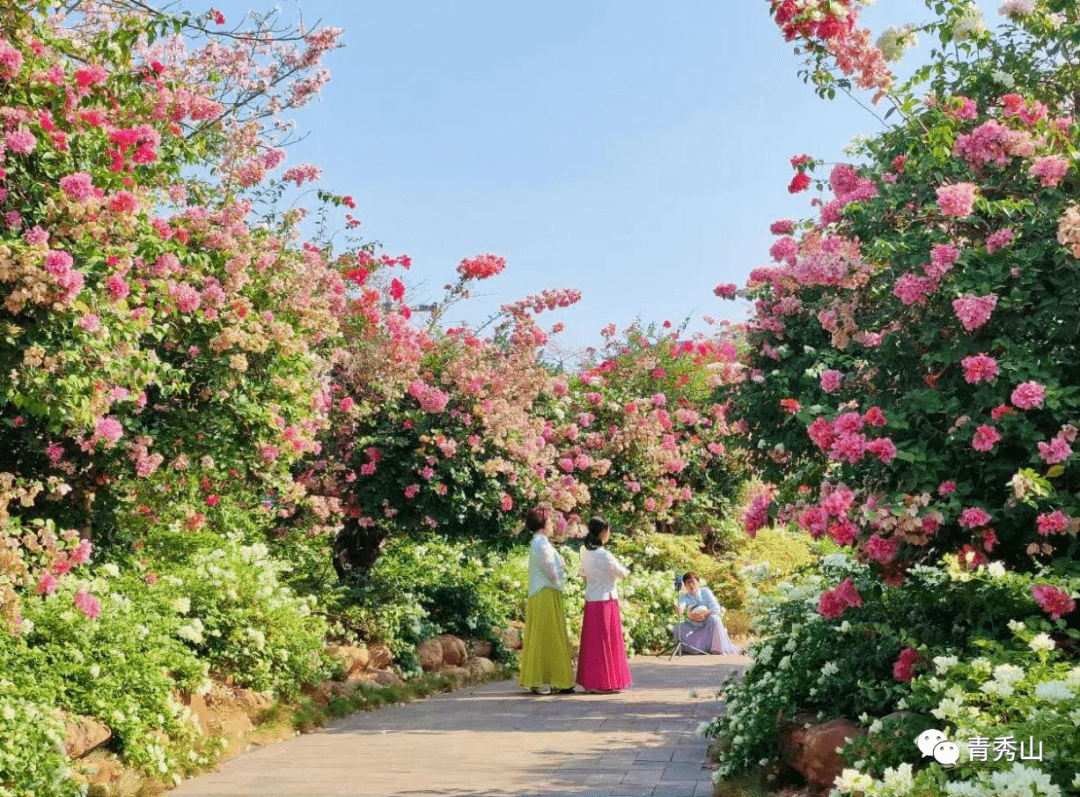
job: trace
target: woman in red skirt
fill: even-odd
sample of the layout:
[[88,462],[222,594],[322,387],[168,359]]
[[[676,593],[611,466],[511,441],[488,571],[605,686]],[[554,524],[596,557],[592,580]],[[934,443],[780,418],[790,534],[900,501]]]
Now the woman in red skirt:
[[605,693],[616,692],[631,686],[632,681],[625,651],[621,618],[615,583],[630,573],[604,547],[610,536],[609,524],[602,518],[594,517],[588,523],[588,533],[580,550],[581,574],[585,580],[585,604],[578,659],[576,682],[590,693]]

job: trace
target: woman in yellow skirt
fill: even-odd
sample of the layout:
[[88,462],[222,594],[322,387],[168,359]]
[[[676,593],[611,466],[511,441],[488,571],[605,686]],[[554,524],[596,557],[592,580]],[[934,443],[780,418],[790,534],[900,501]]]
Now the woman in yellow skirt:
[[570,647],[566,626],[563,593],[565,564],[549,540],[553,525],[553,511],[546,507],[535,507],[526,515],[526,527],[535,534],[530,545],[529,568],[529,587],[519,680],[520,684],[541,695],[548,685],[556,693],[566,694],[574,692],[575,675],[571,664]]

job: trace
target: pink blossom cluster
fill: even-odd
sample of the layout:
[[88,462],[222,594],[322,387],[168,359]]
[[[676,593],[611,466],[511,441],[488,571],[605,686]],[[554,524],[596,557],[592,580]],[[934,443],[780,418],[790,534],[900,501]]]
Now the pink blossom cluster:
[[13,81],[18,75],[20,71],[24,60],[22,52],[6,41],[0,41],[0,79],[8,81]]
[[790,265],[790,269],[771,270],[767,269],[756,269],[751,273],[750,285],[763,281],[772,282],[778,292],[784,292],[794,278],[795,284],[810,285],[846,285],[857,275],[868,270],[868,266],[863,261],[858,243],[839,235],[822,235],[820,231],[812,231],[798,240],[798,252],[794,264],[791,264],[791,253],[787,244],[782,244],[784,250],[780,253]]
[[962,358],[961,363],[964,369],[964,380],[970,384],[977,384],[981,382],[992,383],[996,378],[999,372],[999,368],[995,359],[983,353]]
[[4,142],[8,150],[14,153],[21,154],[28,154],[33,152],[37,145],[37,139],[26,126],[20,126],[19,128],[9,131],[5,136]]
[[937,244],[931,248],[930,264],[923,267],[927,275],[933,279],[941,279],[956,263],[961,253],[959,249],[949,244]]
[[827,590],[820,595],[817,612],[826,618],[833,619],[840,617],[850,608],[858,608],[862,606],[862,599],[850,576],[832,590]]
[[[1013,157],[1027,157],[1034,153],[1034,142],[1029,132],[1014,130],[992,118],[968,133],[958,136],[954,148],[954,154],[965,159],[974,169],[981,169],[992,164],[998,167],[1006,167]],[[948,215],[968,215],[967,213]]]
[[851,464],[859,463],[867,455],[874,455],[884,464],[890,463],[897,455],[896,446],[890,438],[884,437],[869,439],[861,432],[865,423],[874,426],[880,426],[886,423],[884,415],[878,407],[871,407],[864,416],[854,411],[842,414],[830,422],[822,417],[816,418],[808,428],[808,435],[821,450],[827,451],[830,459]]
[[59,290],[59,302],[67,304],[73,302],[82,290],[84,283],[83,272],[73,269],[74,261],[70,254],[64,251],[50,250],[46,253],[44,265],[45,269],[52,277],[52,281]]
[[1032,597],[1042,610],[1048,613],[1054,621],[1066,614],[1069,614],[1075,610],[1076,606],[1075,600],[1065,591],[1049,585],[1037,585],[1032,587]]
[[951,98],[945,106],[946,115],[950,118],[957,121],[968,121],[976,119],[978,114],[978,106],[976,102],[970,98],[960,95]]
[[991,294],[984,296],[978,296],[968,293],[951,302],[956,316],[966,331],[973,331],[980,327],[988,321],[998,301],[997,295]]
[[449,395],[435,387],[420,380],[413,380],[408,385],[408,393],[419,402],[422,410],[430,413],[441,412],[449,402]]
[[101,609],[100,601],[94,596],[82,589],[76,592],[74,599],[74,605],[86,618],[91,620],[95,619],[100,615]]
[[830,394],[835,392],[840,389],[842,383],[843,375],[840,371],[833,369],[827,369],[820,375],[820,384],[823,391]]
[[1000,432],[992,425],[983,424],[977,427],[972,442],[972,446],[976,451],[985,452],[991,451],[996,443],[1002,439]]
[[1069,169],[1069,161],[1061,156],[1050,155],[1037,157],[1029,168],[1028,173],[1039,179],[1041,185],[1047,187],[1057,186],[1065,177]]
[[928,276],[920,276],[910,271],[899,276],[894,286],[893,294],[906,306],[921,304],[935,291],[938,285],[938,281]]
[[540,294],[529,296],[515,303],[501,306],[501,311],[518,317],[530,311],[537,314],[545,310],[551,310],[568,307],[581,300],[581,292],[574,289],[544,289]]
[[1018,117],[1024,125],[1033,126],[1048,116],[1048,109],[1045,104],[1037,100],[1027,100],[1021,95],[1014,93],[1004,95],[1001,99],[1003,110],[1003,116],[1007,118]]
[[78,202],[84,202],[95,195],[95,190],[91,176],[84,172],[77,172],[64,176],[58,181],[61,188],[69,197]]
[[1062,463],[1068,460],[1071,456],[1073,452],[1070,443],[1061,432],[1052,438],[1049,443],[1042,441],[1038,442],[1037,445],[1039,456],[1046,464],[1054,465]]
[[795,239],[789,236],[785,236],[780,238],[771,245],[769,250],[770,256],[775,261],[785,263],[794,266],[799,252],[799,248]]
[[1010,245],[1014,239],[1015,235],[1012,229],[1008,228],[1002,228],[990,234],[986,240],[987,253],[993,253]]
[[1011,403],[1017,408],[1027,410],[1040,408],[1043,404],[1045,399],[1045,387],[1036,381],[1028,381],[1018,385],[1012,392],[1010,399]]
[[877,196],[878,190],[873,180],[859,176],[855,168],[847,164],[837,164],[830,174],[830,186],[837,200],[845,204],[855,201],[864,201]]
[[893,675],[896,680],[902,682],[910,682],[914,677],[914,667],[923,659],[917,650],[908,646],[900,654],[893,667]]
[[305,163],[290,167],[281,176],[282,181],[294,183],[298,187],[310,182],[317,182],[321,177],[321,169],[313,164]]
[[938,205],[942,213],[947,216],[966,217],[972,213],[977,195],[977,187],[972,183],[963,182],[954,184],[940,186],[937,190]]
[[743,528],[749,536],[755,537],[758,530],[769,524],[769,508],[772,502],[771,496],[764,494],[759,494],[752,501],[743,516]]
[[894,560],[899,549],[899,541],[894,538],[885,539],[875,532],[870,537],[862,546],[862,551],[870,560],[886,566]]
[[979,528],[987,525],[991,520],[990,514],[980,507],[969,507],[962,510],[959,524],[964,527],[971,529]]
[[1055,534],[1062,534],[1069,530],[1069,518],[1059,509],[1049,513],[1041,513],[1036,517],[1038,533],[1044,536]]

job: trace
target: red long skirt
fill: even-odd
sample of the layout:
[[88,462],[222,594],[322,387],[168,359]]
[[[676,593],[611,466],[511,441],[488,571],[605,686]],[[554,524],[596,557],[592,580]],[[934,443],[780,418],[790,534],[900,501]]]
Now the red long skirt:
[[576,683],[587,689],[610,690],[621,690],[633,685],[626,654],[618,599],[585,602],[576,677]]

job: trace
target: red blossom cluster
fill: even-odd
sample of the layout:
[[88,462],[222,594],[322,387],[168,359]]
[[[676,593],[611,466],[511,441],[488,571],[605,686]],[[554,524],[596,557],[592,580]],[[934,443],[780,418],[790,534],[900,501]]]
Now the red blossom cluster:
[[916,649],[907,646],[900,654],[893,667],[893,675],[896,680],[902,682],[910,682],[914,677],[914,669],[916,665],[922,661],[922,657]]
[[848,608],[858,608],[862,606],[862,598],[854,584],[853,578],[849,577],[833,589],[824,591],[820,597],[817,611],[826,618],[834,619],[843,615]]
[[1076,607],[1075,600],[1071,598],[1067,592],[1048,585],[1037,585],[1031,588],[1032,596],[1041,609],[1049,614],[1055,620],[1074,611]]
[[884,91],[891,87],[893,77],[879,48],[872,44],[870,31],[857,27],[858,15],[861,5],[857,0],[770,0],[770,6],[774,19],[788,41],[801,40],[830,54],[840,71],[846,75],[855,75],[855,82],[860,88]]
[[471,279],[480,280],[489,278],[502,272],[506,266],[506,262],[503,257],[490,254],[483,254],[470,258],[463,259],[457,267],[457,271],[463,279]]

